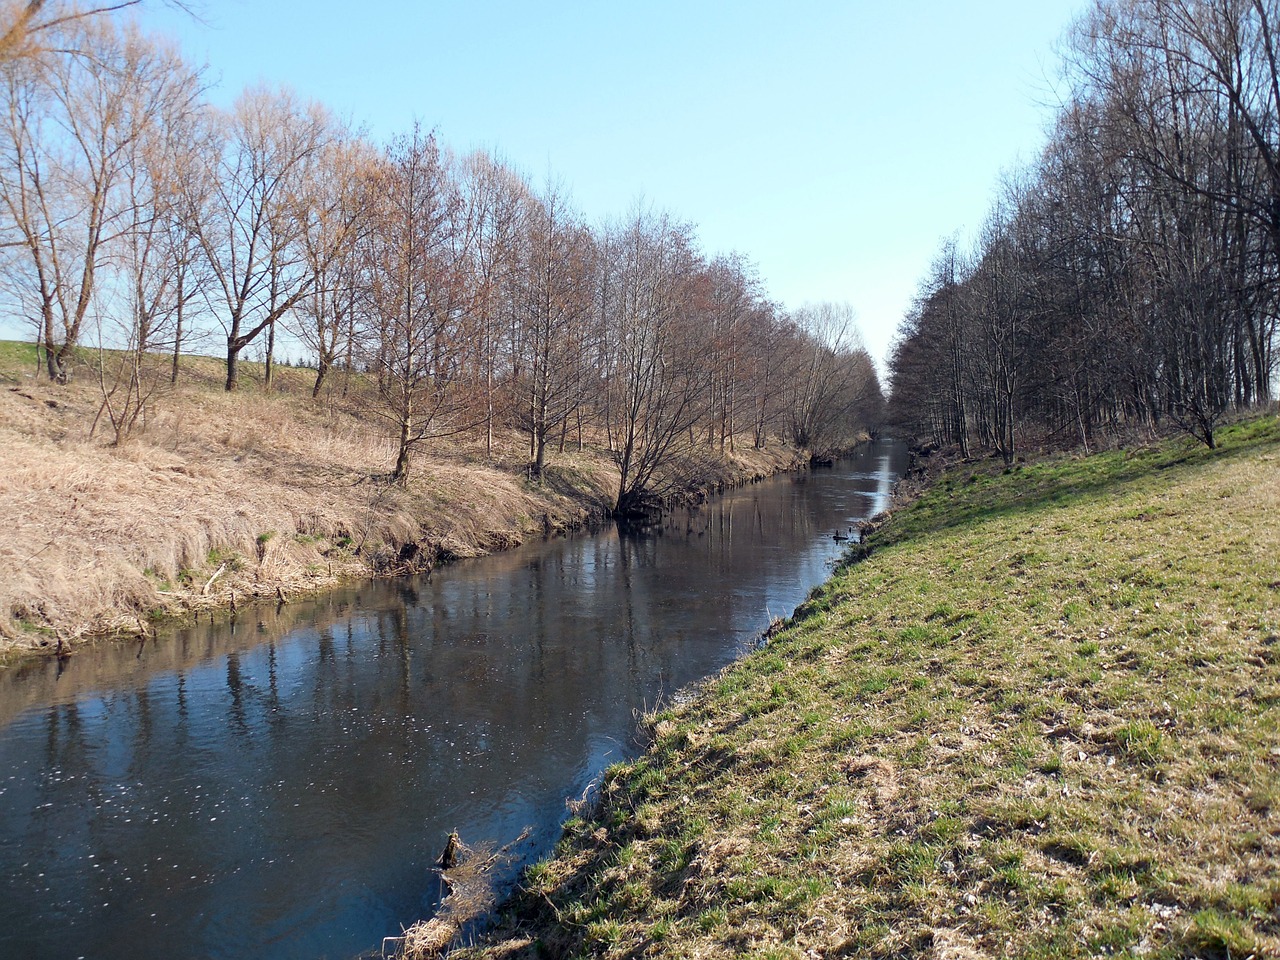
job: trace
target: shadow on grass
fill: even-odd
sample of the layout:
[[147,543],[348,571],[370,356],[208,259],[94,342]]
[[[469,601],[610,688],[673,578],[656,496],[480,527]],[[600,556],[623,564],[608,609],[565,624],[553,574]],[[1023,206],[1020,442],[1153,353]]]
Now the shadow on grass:
[[[570,500],[579,500],[585,497],[591,499],[601,511],[607,510],[610,506],[604,493],[593,485],[588,478],[558,465],[546,465],[543,470],[540,478],[533,480],[534,484],[539,484],[543,490]],[[525,469],[513,472],[526,473]]]
[[1266,415],[1231,425],[1220,432],[1218,449],[1211,450],[1186,437],[1173,439],[1136,451],[1111,451],[1084,457],[1065,455],[1030,465],[1019,464],[1002,470],[995,462],[969,466],[967,476],[946,475],[909,510],[869,538],[867,545],[849,558],[853,562],[875,549],[901,544],[923,534],[964,527],[993,520],[1040,513],[1052,507],[1068,508],[1083,501],[1121,494],[1138,483],[1170,483],[1208,465],[1257,455],[1266,448],[1280,445],[1280,417]]

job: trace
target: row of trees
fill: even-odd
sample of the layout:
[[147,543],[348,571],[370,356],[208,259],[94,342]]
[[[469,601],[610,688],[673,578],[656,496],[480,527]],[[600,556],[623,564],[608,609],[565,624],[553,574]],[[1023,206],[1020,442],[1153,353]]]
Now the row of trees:
[[1091,444],[1099,431],[1171,421],[1213,447],[1215,429],[1226,412],[1273,400],[1280,294],[1280,76],[1277,45],[1280,5],[1274,0],[1100,0],[1071,32],[1066,74],[1071,92],[1038,164],[1006,185],[972,253],[945,242],[902,329],[891,361],[894,418],[909,431],[938,443],[991,449],[1008,459],[1026,436]]
[[317,398],[343,369],[342,387],[367,415],[385,422],[395,447],[394,478],[407,479],[413,450],[428,440],[461,432],[483,432],[491,454],[495,428],[516,427],[528,435],[531,474],[541,476],[550,446],[599,439],[612,451],[620,469],[619,510],[653,496],[660,466],[677,447],[697,444],[728,451],[745,437],[758,446],[781,435],[817,452],[840,445],[879,419],[880,389],[846,307],[822,306],[787,314],[768,299],[752,267],[739,256],[705,256],[688,226],[644,207],[603,226],[588,225],[553,180],[539,187],[486,152],[454,157],[419,127],[379,148],[353,132],[322,107],[278,90],[248,89],[225,114],[204,103],[202,79],[172,49],[105,15],[51,24],[58,41],[0,63],[4,109],[0,119],[0,223],[7,302],[33,325],[49,379],[65,383],[76,346],[97,329],[130,360],[102,378],[105,411],[122,440],[160,383],[158,356],[168,355],[167,379],[176,380],[180,355],[212,330],[225,348],[227,391],[240,387],[240,359],[251,345],[263,356],[270,388],[278,336],[303,343],[315,361]]

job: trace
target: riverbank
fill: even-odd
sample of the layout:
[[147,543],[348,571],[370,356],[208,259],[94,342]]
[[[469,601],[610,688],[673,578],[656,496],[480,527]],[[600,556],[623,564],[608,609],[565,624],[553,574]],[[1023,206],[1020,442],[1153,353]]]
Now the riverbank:
[[[418,572],[454,558],[476,556],[599,521],[607,514],[618,480],[608,449],[590,442],[551,451],[541,483],[527,478],[527,436],[498,431],[491,454],[480,436],[440,441],[419,451],[412,481],[404,488],[385,480],[393,455],[382,431],[334,386],[318,402],[310,397],[311,370],[278,367],[271,392],[253,382],[259,365],[247,364],[244,389],[231,395],[221,390],[221,364],[209,358],[186,358],[178,386],[164,389],[154,398],[144,423],[119,447],[90,432],[103,395],[88,368],[79,369],[71,385],[57,386],[34,376],[30,347],[6,342],[0,348],[0,445],[7,464],[0,476],[0,637],[0,662],[36,652],[68,652],[79,642],[101,636],[147,634],[160,622],[184,617],[217,616],[256,600],[280,602],[371,576]],[[684,495],[694,498],[795,467],[804,457],[778,441],[758,451],[748,441],[726,456],[698,447],[670,463],[670,477]]]
[[570,819],[556,856],[532,868],[487,945],[455,952],[456,957],[811,957],[815,956],[1238,957],[1280,955],[1280,488],[1280,422],[1270,417],[1225,428],[1214,452],[1181,438],[1138,451],[1052,458],[1007,469],[987,463],[956,466],[872,536],[862,560],[840,570],[763,649],[724,671],[689,701],[652,718],[653,745],[639,760],[609,769],[595,810]]

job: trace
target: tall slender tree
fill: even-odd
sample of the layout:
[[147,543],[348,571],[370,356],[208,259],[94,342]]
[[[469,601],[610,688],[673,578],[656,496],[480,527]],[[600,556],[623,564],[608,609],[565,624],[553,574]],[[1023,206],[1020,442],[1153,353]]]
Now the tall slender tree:
[[396,140],[388,149],[377,188],[379,200],[367,244],[366,289],[370,328],[365,334],[368,365],[375,371],[378,396],[372,411],[393,426],[396,458],[390,477],[399,484],[409,483],[413,451],[426,441],[470,430],[483,418],[476,417],[465,392],[465,374],[474,367],[472,328],[473,290],[469,282],[470,232],[459,187],[444,164],[434,137],[415,126],[412,132]]

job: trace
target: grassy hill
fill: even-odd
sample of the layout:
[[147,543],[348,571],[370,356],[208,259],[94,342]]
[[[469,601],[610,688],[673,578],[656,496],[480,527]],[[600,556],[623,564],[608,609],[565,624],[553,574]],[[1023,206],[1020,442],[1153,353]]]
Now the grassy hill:
[[462,957],[1046,957],[1280,957],[1280,422],[1270,417],[1224,429],[1216,452],[1180,439],[1144,450],[1048,459],[1003,470],[988,464],[955,467],[871,538],[868,555],[838,572],[767,646],[706,684],[691,700],[652,718],[653,746],[638,760],[608,770],[594,812],[571,819],[556,856],[534,867],[488,945],[457,952]]

